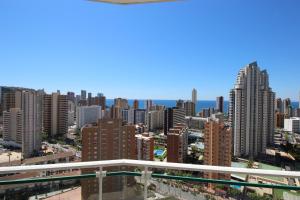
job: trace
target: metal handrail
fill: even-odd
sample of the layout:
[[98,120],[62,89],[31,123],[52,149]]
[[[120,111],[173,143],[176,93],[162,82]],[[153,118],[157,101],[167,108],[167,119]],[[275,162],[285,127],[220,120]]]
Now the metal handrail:
[[175,163],[163,162],[147,161],[135,160],[121,159],[119,160],[115,160],[95,161],[87,162],[65,163],[52,164],[38,165],[18,166],[4,167],[0,167],[0,174],[15,173],[29,172],[36,171],[44,171],[67,170],[73,169],[96,168],[104,167],[123,166],[132,166],[136,167],[162,169],[182,170],[189,171],[208,172],[221,173],[225,173],[244,174],[262,176],[274,176],[279,177],[300,178],[300,171],[291,171],[269,170],[242,168],[227,167],[215,166],[203,165],[189,164]]
[[[175,176],[171,175],[163,174],[152,173],[151,176],[153,178],[166,179],[173,180],[188,181],[204,183],[212,183],[217,184],[230,185],[247,186],[252,187],[269,188],[278,189],[295,190],[300,191],[300,187],[296,186],[284,185],[275,184],[275,185],[271,184],[253,183],[224,180],[211,179],[195,177],[185,176]],[[28,184],[33,183],[50,182],[55,181],[76,180],[83,179],[96,178],[96,173],[92,173],[90,174],[86,174],[71,176],[54,177],[40,178],[32,178],[26,179],[10,180],[0,181],[0,185],[5,185]],[[107,177],[118,176],[142,176],[141,172],[119,171],[115,171],[117,172],[107,172],[106,175]]]

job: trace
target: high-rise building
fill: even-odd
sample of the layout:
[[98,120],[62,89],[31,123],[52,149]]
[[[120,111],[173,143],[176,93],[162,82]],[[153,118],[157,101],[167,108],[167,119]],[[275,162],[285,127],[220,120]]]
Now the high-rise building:
[[284,127],[285,131],[287,131],[293,133],[300,133],[300,118],[298,117],[293,117],[289,119],[285,119],[284,122]]
[[192,91],[192,101],[196,106],[197,104],[197,90],[194,88]]
[[180,124],[184,124],[185,122],[185,111],[186,110],[175,107],[172,107],[174,108],[169,108],[165,109],[164,114],[164,133],[166,136],[169,131],[171,127],[172,128],[173,128],[175,124],[180,123]]
[[3,114],[3,137],[4,141],[12,141],[16,143],[21,146],[22,144],[23,124],[23,117],[22,110],[19,108],[12,108],[8,111],[4,111]]
[[106,97],[102,95],[102,96],[93,97],[92,100],[91,105],[94,105],[101,106],[102,110],[105,110],[106,108]]
[[86,90],[81,90],[81,100],[86,100]]
[[285,116],[284,114],[280,112],[276,112],[275,115],[275,127],[278,128],[284,128],[284,122]]
[[225,113],[224,112],[224,100],[223,96],[220,96],[216,98],[216,108],[217,112]]
[[53,93],[50,95],[48,94],[44,95],[44,111],[43,118],[44,132],[51,136],[67,134],[68,130],[68,99],[67,95],[62,95],[58,93]]
[[[231,167],[231,141],[232,137],[231,136],[231,132],[230,128],[225,126],[223,122],[216,119],[211,119],[205,124],[204,141],[204,164],[207,165],[220,166],[224,166]],[[228,180],[232,179],[230,174],[207,173],[205,173],[204,176],[205,178],[214,179],[219,179]]]
[[201,112],[199,113],[200,117],[205,118],[211,117],[212,114],[215,114],[215,108],[203,108]]
[[139,123],[145,124],[146,122],[146,110],[144,109],[137,109],[135,110],[134,111],[134,124],[141,124]]
[[135,135],[136,141],[137,159],[140,160],[144,160],[153,161],[154,159],[154,138],[149,135],[149,133],[141,133],[143,134],[139,134]]
[[149,131],[153,131],[158,129],[162,129],[164,124],[164,110],[152,110],[154,111],[150,111],[146,114],[149,115],[146,117],[147,123],[146,123],[149,130]]
[[188,133],[187,128],[185,124],[177,124],[172,128],[170,129],[167,135],[167,160],[168,162],[179,163],[184,163],[186,159],[187,155],[188,147]]
[[185,115],[188,116],[195,116],[196,112],[195,113],[196,105],[191,101],[187,101],[183,103],[185,104],[184,105]]
[[152,100],[145,100],[144,106],[144,110],[145,109],[148,111],[150,111],[153,105],[153,104]]
[[92,104],[92,93],[88,93],[88,106],[91,106]]
[[294,108],[294,112],[293,116],[296,117],[300,117],[300,108],[296,108],[295,110]]
[[[82,161],[95,161],[104,160],[127,159],[137,159],[136,146],[134,145],[135,141],[135,127],[132,125],[122,125],[122,119],[102,119],[97,122],[99,123],[93,125],[89,124],[82,128]],[[103,181],[103,193],[108,193],[117,192],[121,191],[124,185],[129,185],[134,183],[134,178],[116,177],[106,177]],[[90,199],[93,195],[97,196],[99,190],[97,179],[91,179],[89,180],[83,180],[81,186],[82,184],[82,199],[85,200]],[[114,171],[127,170],[120,167],[111,167],[107,168],[104,168],[104,170]],[[84,173],[90,173],[95,170],[90,169],[86,169],[81,171]]]
[[178,108],[180,108],[184,109],[184,100],[183,100],[180,99],[176,101],[176,107]]
[[277,98],[275,102],[275,111],[282,113],[283,113],[283,103],[281,98]]
[[283,113],[285,114],[286,118],[288,118],[293,117],[291,115],[292,113],[290,111],[291,106],[291,102],[290,98],[286,98],[288,99],[284,99],[283,102]]
[[127,122],[125,123],[129,124],[133,125],[135,123],[134,119],[135,121],[135,109],[126,109],[122,110],[122,116],[123,122]]
[[128,100],[127,99],[117,98],[115,99],[114,100],[114,106],[119,108],[122,109],[128,109],[129,107]]
[[86,124],[95,123],[100,119],[102,118],[102,111],[101,106],[79,106],[78,108],[77,106],[76,119],[77,128],[81,128]]
[[138,100],[134,100],[133,105],[134,110],[135,109],[139,109],[139,101]]
[[[14,103],[11,104],[9,111],[3,111],[4,117],[3,116],[4,126],[4,140],[10,140],[17,143],[17,144],[21,144],[23,157],[26,158],[31,157],[35,150],[39,150],[41,145],[41,137],[40,135],[42,131],[42,109],[43,91],[25,90],[18,89],[14,91],[15,95],[10,94],[11,99],[5,99],[8,100],[13,100]],[[3,102],[7,105],[11,102]]]
[[231,119],[234,137],[233,145],[234,151],[233,150],[234,156],[257,157],[260,153],[264,154],[267,146],[267,144],[273,144],[274,124],[274,116],[275,94],[269,86],[269,77],[266,70],[261,71],[256,62],[255,62],[248,65],[239,72],[235,86],[230,95],[231,99],[230,114]]
[[75,102],[75,93],[73,92],[67,92],[68,100],[73,102],[74,104]]

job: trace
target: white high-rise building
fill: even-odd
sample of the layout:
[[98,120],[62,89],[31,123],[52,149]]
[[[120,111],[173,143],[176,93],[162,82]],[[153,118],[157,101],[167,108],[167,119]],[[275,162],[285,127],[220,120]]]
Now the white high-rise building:
[[229,115],[233,133],[233,150],[234,156],[257,157],[260,153],[264,153],[268,144],[273,144],[274,124],[274,108],[275,94],[269,86],[269,77],[266,70],[261,71],[256,62],[254,62],[241,69],[238,75],[234,89],[230,93],[230,111]]
[[76,124],[78,128],[82,128],[84,125],[92,123],[96,123],[98,120],[102,118],[102,111],[101,106],[97,106],[93,105],[95,106],[83,106],[77,107],[76,116]]
[[40,135],[42,132],[42,106],[43,92],[31,90],[17,90],[14,94],[15,107],[3,112],[4,132],[4,140],[14,142],[21,145],[22,149],[23,157],[26,158],[31,157],[35,150],[38,151],[41,145],[41,141]]
[[298,117],[291,117],[293,118],[285,119],[284,122],[284,130],[292,133],[300,133],[300,118]]
[[147,119],[146,123],[149,130],[150,131],[152,131],[157,129],[161,129],[163,128],[164,120],[163,122],[164,118],[164,110],[155,110],[153,111],[149,111],[147,114],[147,118],[145,119]]
[[22,110],[19,108],[12,108],[8,111],[4,111],[3,114],[3,126],[4,124],[3,131],[3,137],[4,141],[10,141],[14,142],[20,146],[21,148],[22,142],[22,137],[23,123],[23,119]]
[[192,101],[196,106],[197,104],[197,90],[194,88],[192,91]]
[[152,100],[145,100],[144,105],[144,109],[147,109],[145,110],[150,111],[153,105],[153,104]]

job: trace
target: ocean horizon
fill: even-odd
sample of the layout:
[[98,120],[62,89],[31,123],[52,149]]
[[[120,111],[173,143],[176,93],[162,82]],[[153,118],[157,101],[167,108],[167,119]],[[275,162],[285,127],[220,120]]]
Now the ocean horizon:
[[[216,106],[216,101],[214,100],[200,100],[198,101],[197,102],[196,109],[196,113],[201,112],[203,109],[208,108],[215,108]],[[154,99],[152,100],[154,105],[163,105],[167,107],[175,107],[176,105],[176,101],[178,100],[160,100],[156,99],[155,101]],[[229,102],[230,101],[224,101],[224,112],[226,113],[228,112]],[[106,101],[106,105],[108,106],[112,106],[114,103],[114,99],[107,99]],[[138,98],[139,104],[139,108],[143,109],[144,107],[144,102],[147,101],[143,99],[139,100]],[[294,108],[298,108],[299,106],[299,102],[292,102],[292,107]],[[128,102],[131,107],[133,106],[134,99],[128,99]]]

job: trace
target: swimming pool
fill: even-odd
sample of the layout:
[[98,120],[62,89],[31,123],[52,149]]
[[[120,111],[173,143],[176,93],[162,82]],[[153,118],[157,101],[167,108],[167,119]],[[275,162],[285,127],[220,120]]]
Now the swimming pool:
[[154,149],[154,155],[158,157],[160,157],[164,155],[165,151],[165,150],[160,149],[156,149],[155,151]]

